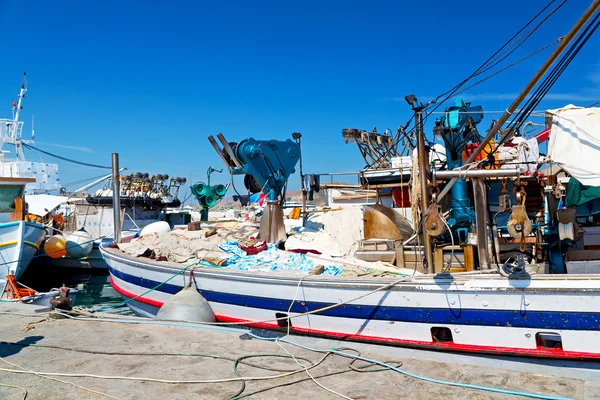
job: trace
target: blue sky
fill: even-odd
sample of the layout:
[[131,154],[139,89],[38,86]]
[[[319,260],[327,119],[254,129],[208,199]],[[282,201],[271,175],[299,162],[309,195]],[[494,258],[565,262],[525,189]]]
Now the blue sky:
[[[0,0],[0,25],[3,31],[4,58],[0,68],[0,117],[10,117],[10,102],[15,99],[23,70],[28,72],[29,89],[23,115],[29,133],[31,115],[35,115],[38,148],[89,162],[109,165],[111,152],[120,152],[122,165],[134,171],[184,176],[204,180],[207,166],[221,168],[222,163],[205,138],[222,131],[231,142],[247,138],[286,139],[295,131],[303,132],[304,172],[322,173],[359,170],[364,164],[355,146],[345,144],[341,138],[342,127],[394,129],[412,115],[402,97],[412,92],[422,99],[433,98],[467,76],[548,2],[504,0],[500,8],[491,2],[464,0],[458,8],[454,2],[431,0],[426,2],[302,1],[221,2],[185,1],[63,1],[59,2]],[[584,48],[542,104],[546,109],[567,104],[587,105],[600,99],[600,40],[597,34]],[[464,98],[490,111],[504,110],[549,54],[549,50],[469,91]],[[513,62],[566,33],[590,2],[571,0],[512,57]],[[60,163],[63,184],[102,174],[100,170]],[[228,175],[214,175],[214,181],[229,181]],[[292,178],[291,189],[299,188],[298,178]],[[31,161],[40,156],[29,153]]]

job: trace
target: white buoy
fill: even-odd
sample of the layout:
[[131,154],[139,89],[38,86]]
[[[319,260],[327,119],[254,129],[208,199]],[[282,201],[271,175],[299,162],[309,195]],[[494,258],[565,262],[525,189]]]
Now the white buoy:
[[93,239],[91,235],[86,231],[83,228],[72,233],[66,237],[66,244],[65,248],[68,255],[73,258],[80,258],[87,257],[91,252],[93,248]]
[[162,320],[200,322],[215,322],[215,315],[209,303],[195,288],[188,286],[173,296],[165,302],[156,315],[156,319]]
[[146,226],[141,230],[139,235],[140,237],[148,234],[157,233],[161,233],[170,232],[171,228],[169,224],[165,221],[159,221],[150,224]]

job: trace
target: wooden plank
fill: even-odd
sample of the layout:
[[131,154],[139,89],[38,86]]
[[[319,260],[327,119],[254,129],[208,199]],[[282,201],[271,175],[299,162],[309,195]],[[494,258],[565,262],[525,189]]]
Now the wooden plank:
[[474,246],[468,245],[463,248],[464,254],[464,262],[466,271],[470,271],[474,270]]
[[1,177],[0,180],[0,185],[3,183],[31,183],[36,182],[36,178],[25,178],[17,177],[19,178],[9,177]]
[[378,194],[362,194],[360,195],[354,195],[338,196],[333,198],[334,201],[353,200],[360,199],[376,198]]

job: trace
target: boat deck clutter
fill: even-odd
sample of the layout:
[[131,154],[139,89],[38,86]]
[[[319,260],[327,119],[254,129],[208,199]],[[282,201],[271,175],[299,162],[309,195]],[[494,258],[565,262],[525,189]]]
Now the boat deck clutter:
[[[333,255],[341,255],[350,249],[331,238],[329,233],[308,228],[302,230],[291,237],[297,239],[285,247],[292,247],[288,251],[282,250],[275,244],[268,244],[255,238],[258,232],[258,226],[233,222],[226,222],[213,225],[206,225],[200,230],[177,229],[167,232],[157,232],[141,236],[126,243],[119,243],[118,248],[126,254],[137,258],[162,262],[166,265],[182,268],[187,265],[197,263],[197,267],[220,268],[243,271],[288,272],[299,274],[314,274],[318,271],[320,275],[338,276],[343,275],[366,275],[388,271],[396,272],[397,269],[382,263],[361,263],[354,259],[352,264],[346,263],[344,258],[335,258],[328,254],[324,254],[315,249],[322,249],[332,242],[338,245],[333,247]],[[338,249],[345,249],[341,253]]]
[[[541,361],[535,365],[521,365],[510,360],[485,360],[475,357],[466,359],[453,355],[455,362],[441,361],[439,353],[283,335],[279,333],[269,333],[267,340],[261,340],[242,330],[227,330],[185,326],[133,317],[119,318],[105,314],[94,320],[84,320],[47,318],[47,314],[36,314],[33,309],[2,304],[0,308],[0,323],[3,333],[0,345],[0,365],[1,371],[0,398],[10,400],[27,398],[130,399],[164,398],[173,399],[195,398],[210,399],[293,399],[301,393],[303,398],[338,399],[340,394],[351,399],[376,399],[409,398],[413,399],[452,398],[501,399],[514,392],[566,398],[598,398],[600,394],[600,377],[593,362],[554,367]],[[490,387],[498,391],[494,392],[449,385],[440,381]],[[399,371],[351,358],[355,356],[385,362]],[[413,377],[409,373],[439,381],[433,382]],[[539,373],[521,372],[523,367]]]

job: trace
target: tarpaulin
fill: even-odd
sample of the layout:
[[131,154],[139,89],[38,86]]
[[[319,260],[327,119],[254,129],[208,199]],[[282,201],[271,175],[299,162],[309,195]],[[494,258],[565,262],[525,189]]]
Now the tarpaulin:
[[577,206],[577,215],[592,215],[600,213],[600,186],[586,186],[581,184],[578,180],[571,178],[569,181],[566,196],[566,206],[568,207]]
[[546,111],[553,116],[548,150],[550,159],[559,165],[582,184],[588,186],[600,186],[600,108],[583,108],[569,105],[564,108]]

